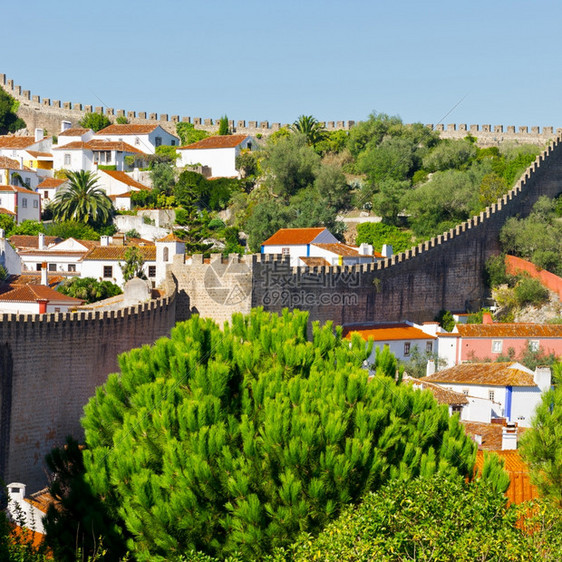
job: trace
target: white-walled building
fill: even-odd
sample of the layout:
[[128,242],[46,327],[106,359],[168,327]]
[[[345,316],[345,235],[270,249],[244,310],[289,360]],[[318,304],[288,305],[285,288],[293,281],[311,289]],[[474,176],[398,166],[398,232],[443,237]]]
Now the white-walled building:
[[0,136],[0,156],[6,156],[17,160],[21,157],[25,166],[28,156],[27,151],[34,151],[42,153],[50,153],[52,146],[52,138],[47,138],[43,137],[43,129],[38,129],[35,136],[4,135]]
[[30,220],[39,221],[41,216],[41,206],[40,202],[41,198],[39,194],[24,188],[11,185],[0,185],[0,214],[6,214],[13,217],[18,225],[25,220]]
[[46,513],[46,506],[42,509],[37,506],[44,506],[45,501],[38,501],[34,500],[33,496],[42,496],[46,494],[45,490],[39,491],[30,498],[25,498],[26,490],[26,485],[22,483],[13,482],[7,485],[8,500],[7,511],[8,516],[14,523],[18,524],[23,523],[25,527],[33,531],[44,535],[45,531],[42,519]]
[[67,312],[76,308],[85,301],[71,297],[58,292],[47,285],[42,284],[40,285],[28,284],[26,285],[15,285],[9,290],[0,295],[0,313],[5,314],[9,313],[16,314],[38,314],[63,312]]
[[158,146],[179,146],[179,138],[169,133],[159,125],[153,124],[113,124],[95,133],[94,138],[107,141],[120,142],[124,142],[134,147],[140,152],[148,154],[154,154]]
[[58,190],[64,187],[68,180],[53,178],[44,178],[37,186],[36,191],[40,194],[41,198],[42,206],[43,206],[54,198]]
[[150,191],[151,188],[135,180],[129,175],[123,171],[103,170],[98,170],[98,179],[97,183],[106,193],[109,197],[129,193],[133,191]]
[[56,147],[59,148],[74,142],[87,142],[93,139],[94,133],[92,129],[77,127],[62,130],[59,134],[57,138],[57,143]]
[[18,160],[4,156],[0,156],[0,184],[5,185],[21,185],[22,182],[28,189],[35,190],[42,179],[38,175],[36,171],[23,165],[23,159],[21,156]]
[[[530,427],[533,414],[542,397],[542,393],[551,388],[551,373],[550,368],[537,368],[534,372],[515,362],[510,363],[467,363],[448,368],[421,379],[425,383],[432,383],[448,389],[482,401],[491,401],[490,418],[504,418],[523,427]],[[471,421],[487,421],[482,419],[474,419]]]
[[236,167],[236,158],[242,150],[251,150],[256,144],[254,140],[248,135],[239,134],[237,135],[220,135],[208,137],[197,142],[177,149],[179,157],[176,163],[177,167],[182,167],[199,164],[211,168],[211,175],[214,177],[241,177]]
[[185,242],[177,237],[174,233],[171,233],[166,236],[156,241],[156,275],[155,282],[156,286],[160,286],[165,279],[168,265],[172,264],[175,255],[185,255]]

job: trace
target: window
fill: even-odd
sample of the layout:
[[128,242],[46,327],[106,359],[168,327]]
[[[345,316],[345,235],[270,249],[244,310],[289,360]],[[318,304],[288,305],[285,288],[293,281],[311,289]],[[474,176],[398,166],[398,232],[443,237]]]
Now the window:
[[54,263],[49,263],[48,266],[48,270],[51,272],[56,272],[57,270],[56,264]]
[[163,260],[164,262],[168,262],[169,260],[169,249],[168,247],[164,247],[163,252]]
[[529,343],[529,347],[530,351],[537,352],[539,351],[540,344],[539,340],[530,340]]
[[67,166],[71,164],[71,156],[69,153],[65,153],[64,156],[64,165]]
[[158,147],[162,145],[162,138],[160,137],[155,137],[155,146]]
[[140,145],[140,141],[139,137],[135,137],[135,145]]
[[175,140],[171,140],[171,146],[175,146],[176,145],[176,141]]
[[38,202],[36,199],[34,200],[33,201],[33,208],[37,208],[39,207]]
[[493,402],[495,397],[495,391],[491,390],[489,390],[488,394],[489,396],[489,400]]
[[41,263],[37,263],[36,266],[36,271],[41,271],[42,269],[42,265]]
[[148,268],[148,277],[155,277],[156,275],[156,266],[152,265],[151,264]]
[[248,142],[247,145],[247,149],[251,151],[252,147],[252,143],[250,142]]
[[409,356],[410,354],[410,346],[411,346],[410,342],[405,342],[404,345],[404,356]]
[[71,272],[76,272],[76,264],[68,264],[68,271]]
[[426,353],[432,353],[433,349],[432,342],[426,342]]
[[469,389],[463,389],[462,392],[465,396],[468,396],[469,392]]
[[502,351],[502,347],[503,341],[501,340],[492,340],[492,353],[501,353]]
[[48,191],[44,191],[44,199],[49,199],[49,193]]
[[103,277],[106,278],[111,278],[113,277],[112,270],[112,266],[103,266]]
[[282,248],[282,250],[281,252],[283,256],[289,256],[290,254],[290,248]]
[[55,307],[54,312],[56,313],[60,313],[61,311],[60,307]]
[[21,207],[23,208],[27,208],[27,198],[22,198],[21,203]]
[[453,414],[456,413],[462,414],[462,405],[457,404],[453,404],[451,408]]

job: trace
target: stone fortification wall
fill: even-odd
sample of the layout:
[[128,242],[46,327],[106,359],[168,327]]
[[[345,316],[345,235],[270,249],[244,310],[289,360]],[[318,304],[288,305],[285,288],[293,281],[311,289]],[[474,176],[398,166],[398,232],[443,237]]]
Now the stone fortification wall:
[[3,315],[0,322],[0,476],[4,482],[17,481],[26,483],[32,492],[47,484],[44,457],[55,446],[61,445],[69,433],[80,439],[83,433],[79,422],[83,407],[94,393],[96,387],[105,382],[107,375],[118,370],[117,355],[134,347],[153,343],[157,338],[168,334],[175,322],[175,296],[154,301],[115,312],[35,315]]
[[[40,128],[46,129],[48,135],[56,135],[60,130],[62,120],[69,120],[74,127],[87,111],[105,114],[112,120],[119,116],[126,116],[129,122],[138,124],[157,123],[169,132],[175,134],[176,123],[181,122],[193,123],[195,127],[213,133],[218,131],[220,118],[207,118],[162,114],[151,112],[109,108],[67,101],[54,100],[36,95],[16,84],[4,74],[0,74],[0,85],[20,103],[18,114],[26,123],[29,130]],[[480,146],[493,146],[506,141],[537,144],[543,146],[562,133],[562,128],[531,126],[476,125],[456,124],[430,124],[426,126],[439,132],[442,138],[460,139],[470,134],[477,137]],[[266,136],[289,124],[261,121],[229,120],[230,127],[235,133]],[[348,130],[356,123],[352,121],[328,121],[323,123],[328,130]]]

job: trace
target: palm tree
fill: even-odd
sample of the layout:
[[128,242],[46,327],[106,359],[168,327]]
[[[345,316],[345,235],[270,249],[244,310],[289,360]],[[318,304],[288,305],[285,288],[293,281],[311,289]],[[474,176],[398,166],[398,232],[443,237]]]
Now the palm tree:
[[112,218],[114,211],[112,202],[103,190],[97,183],[97,176],[89,171],[67,171],[66,174],[69,181],[66,187],[58,191],[50,206],[55,220],[62,221],[73,221],[87,223],[91,225],[103,225],[108,223]]
[[324,139],[326,135],[326,131],[323,126],[319,123],[317,119],[310,115],[302,115],[290,126],[291,130],[304,134],[307,138],[308,144],[313,146],[318,142]]

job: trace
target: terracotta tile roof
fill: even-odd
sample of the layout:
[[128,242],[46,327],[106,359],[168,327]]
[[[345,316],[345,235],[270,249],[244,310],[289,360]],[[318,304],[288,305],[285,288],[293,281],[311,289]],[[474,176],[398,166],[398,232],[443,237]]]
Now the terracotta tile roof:
[[[469,421],[460,421],[465,428],[466,433],[472,436],[480,435],[482,439],[482,443],[479,447],[479,450],[488,451],[501,451],[502,443],[502,433],[504,425],[503,423],[489,423]],[[517,427],[518,440],[528,428]]]
[[480,337],[485,338],[535,338],[562,337],[562,324],[515,323],[494,323],[492,324],[458,324],[457,329],[461,337],[474,338]]
[[343,336],[347,339],[351,339],[351,333],[357,333],[366,341],[371,337],[376,341],[416,340],[432,340],[437,338],[435,336],[425,333],[420,329],[409,325],[405,323],[389,323],[366,327],[355,327],[351,326],[343,328]]
[[513,362],[507,362],[505,363],[465,363],[442,370],[425,378],[429,382],[473,385],[508,386],[532,387],[536,386],[534,379],[534,375],[527,370],[520,364]]
[[[10,243],[17,249],[24,248],[30,249],[33,248],[38,249],[39,245],[39,237],[31,235],[12,235],[9,239]],[[53,236],[44,236],[44,242],[45,246],[49,246],[62,241],[62,238]]]
[[91,131],[91,129],[78,127],[73,127],[75,128],[70,128],[65,130],[65,131],[59,133],[58,136],[81,136],[88,132],[89,131]]
[[34,151],[28,150],[27,153],[32,156],[37,158],[39,157],[48,158],[52,158],[53,156],[51,153]]
[[4,215],[15,216],[16,216],[16,213],[2,207],[0,207],[0,214]]
[[82,304],[83,300],[78,299],[61,294],[48,286],[40,285],[22,285],[0,295],[0,301],[17,302],[35,302],[39,299],[45,299],[54,302],[77,305]]
[[192,144],[177,148],[181,150],[204,149],[233,148],[242,143],[249,135],[239,134],[237,135],[219,135],[208,137]]
[[19,186],[7,185],[0,185],[0,191],[5,192],[16,192],[25,193],[29,195],[37,195],[36,192],[30,190]]
[[15,149],[24,149],[32,145],[37,143],[34,136],[24,136],[8,135],[0,136],[0,148]]
[[14,159],[9,158],[5,156],[0,156],[0,168],[5,169],[13,169],[18,170],[23,168],[20,166],[20,162]]
[[29,503],[44,513],[46,513],[50,505],[57,503],[53,497],[49,492],[48,488],[45,488],[30,495],[29,497],[23,499]]
[[85,142],[81,141],[75,141],[59,147],[54,147],[53,150],[90,150],[94,151],[107,150],[111,151],[113,150],[133,153],[144,154],[142,151],[122,141],[113,141],[98,139]]
[[175,233],[171,232],[162,238],[158,239],[157,242],[184,242],[183,240],[178,237]]
[[132,179],[129,175],[122,171],[103,170],[99,170],[100,173],[104,173],[108,175],[116,180],[121,182],[132,187],[134,187],[140,190],[150,190],[150,188],[143,184]]
[[463,394],[442,387],[436,384],[426,381],[423,379],[418,379],[404,375],[403,381],[411,384],[415,387],[431,391],[439,404],[457,405],[469,403],[468,398]]
[[18,253],[21,256],[58,256],[79,257],[87,252],[90,248],[83,250],[62,250],[48,249],[43,250],[35,249],[19,250]]
[[[31,285],[41,285],[41,272],[30,272],[20,275],[10,275],[7,280],[7,284],[3,285],[0,289],[1,292],[7,292],[16,286]],[[65,274],[65,276],[58,274],[48,273],[48,283],[51,288],[56,288],[56,286],[67,278]]]
[[[131,247],[136,247],[132,245],[124,246],[118,246],[113,245],[109,246],[100,246],[91,250],[84,258],[84,260],[93,261],[100,261],[104,260],[115,261],[124,261],[126,252]],[[139,249],[142,256],[145,261],[156,261],[156,248],[153,244],[152,246],[135,246]]]
[[[313,245],[320,248],[333,253],[339,255],[347,257],[357,257],[362,255],[359,252],[359,248],[350,246],[340,243],[315,243],[311,245]],[[364,257],[373,257],[371,253],[371,255],[364,255]]]
[[110,195],[108,196],[110,200],[114,201],[118,198],[130,198],[132,193],[134,193],[131,191],[127,191],[129,192],[122,193],[115,195]]
[[151,132],[158,127],[158,125],[152,124],[112,124],[94,134],[99,135],[132,135],[147,134]]
[[317,257],[300,257],[301,260],[309,267],[313,267],[330,266],[330,264],[325,258]]
[[59,187],[67,181],[67,180],[60,179],[54,178],[45,178],[38,186],[37,185],[38,189],[46,189],[55,188]]
[[326,230],[325,226],[316,228],[284,228],[279,230],[261,245],[302,245],[312,243],[317,236]]

